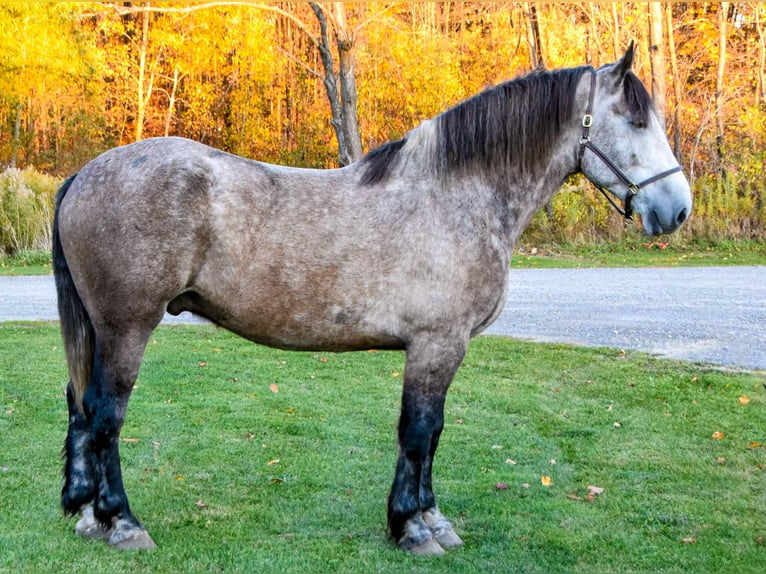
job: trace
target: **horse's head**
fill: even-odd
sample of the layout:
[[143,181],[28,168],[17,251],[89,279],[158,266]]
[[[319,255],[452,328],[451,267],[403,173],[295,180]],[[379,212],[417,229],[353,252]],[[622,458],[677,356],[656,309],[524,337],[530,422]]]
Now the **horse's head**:
[[650,98],[644,86],[631,70],[633,58],[632,43],[623,58],[616,62],[584,75],[581,83],[588,95],[588,103],[583,120],[580,147],[580,170],[597,186],[610,192],[625,203],[626,218],[634,211],[641,215],[644,230],[650,235],[674,232],[688,218],[692,204],[690,187],[668,144],[667,138],[652,107]]

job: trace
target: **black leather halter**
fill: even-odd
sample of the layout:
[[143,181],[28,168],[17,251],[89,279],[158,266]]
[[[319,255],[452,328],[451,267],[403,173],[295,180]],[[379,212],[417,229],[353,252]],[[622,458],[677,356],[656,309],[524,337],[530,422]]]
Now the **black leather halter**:
[[591,150],[614,174],[628,189],[624,201],[624,208],[620,207],[612,198],[608,190],[599,185],[595,186],[607,199],[612,206],[627,220],[632,220],[633,210],[631,204],[634,197],[639,193],[642,188],[677,172],[682,171],[682,167],[679,165],[650,177],[638,183],[634,183],[614,162],[609,159],[603,151],[592,142],[589,134],[593,121],[592,113],[596,88],[596,72],[592,69],[591,74],[590,90],[586,112],[582,120],[583,131],[580,141],[579,162],[580,166],[586,149]]

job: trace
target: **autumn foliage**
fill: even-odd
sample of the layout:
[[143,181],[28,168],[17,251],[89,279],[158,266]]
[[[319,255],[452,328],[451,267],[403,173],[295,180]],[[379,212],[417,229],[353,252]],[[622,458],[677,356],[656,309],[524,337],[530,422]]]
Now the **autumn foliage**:
[[[766,229],[766,195],[762,174],[766,129],[764,24],[766,5],[759,3],[489,3],[467,2],[413,3],[273,3],[213,2],[202,4],[180,3],[4,3],[0,8],[0,165],[36,169],[63,177],[106,149],[150,136],[181,135],[245,156],[290,165],[333,167],[344,161],[338,140],[358,138],[364,152],[403,134],[423,120],[489,85],[542,66],[552,68],[590,63],[597,66],[617,59],[631,38],[637,41],[636,72],[653,90],[658,109],[665,116],[671,144],[693,183],[696,213],[684,234],[706,238],[762,238]],[[592,240],[624,232],[615,216],[584,182],[575,178],[534,221],[531,233],[550,240]],[[345,123],[353,112],[359,128]],[[651,56],[663,56],[661,68]],[[337,108],[331,107],[333,85]]]

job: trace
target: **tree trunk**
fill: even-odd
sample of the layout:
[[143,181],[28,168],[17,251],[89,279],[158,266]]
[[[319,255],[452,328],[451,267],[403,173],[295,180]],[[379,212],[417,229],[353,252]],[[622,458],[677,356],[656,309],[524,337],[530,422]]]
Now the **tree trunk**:
[[653,104],[662,128],[665,129],[666,121],[666,74],[665,53],[663,37],[663,18],[661,2],[649,2],[649,26],[651,73],[651,87]]
[[164,136],[168,138],[170,131],[170,127],[175,106],[175,102],[178,86],[180,81],[178,65],[176,64],[174,68],[171,91],[170,90],[168,106],[165,121],[164,132]]
[[12,147],[9,168],[16,168],[18,161],[18,153],[21,146],[21,129],[23,105],[21,101],[17,101],[15,108],[15,117],[12,140]]
[[137,83],[137,101],[136,120],[134,137],[136,141],[141,141],[143,134],[143,128],[145,116],[146,106],[148,102],[148,97],[151,87],[145,95],[146,58],[148,47],[148,41],[149,21],[150,15],[149,11],[144,10],[142,13],[142,29],[141,38],[139,46],[139,73]]
[[523,7],[527,20],[527,41],[529,46],[530,62],[533,69],[541,68],[545,66],[542,48],[537,10],[534,4],[529,2],[524,2]]
[[724,148],[724,128],[725,124],[724,101],[724,94],[723,94],[725,75],[726,55],[727,33],[727,19],[730,2],[720,2],[719,7],[718,27],[719,37],[719,48],[716,79],[715,94],[715,111],[717,127],[716,142],[716,150],[719,162],[719,172],[725,180],[726,174],[723,166]]
[[328,39],[327,22],[323,9],[316,3],[312,2],[310,5],[320,25],[320,35],[317,44],[324,71],[323,82],[331,111],[331,124],[334,130],[338,144],[338,158],[340,165],[347,165],[351,163],[351,157],[346,140],[343,125],[343,112],[340,102],[337,77],[334,70],[334,60]]
[[754,7],[755,17],[755,24],[758,37],[758,69],[756,70],[757,78],[757,87],[755,97],[755,106],[761,105],[766,97],[766,41],[764,38],[764,33],[760,19],[760,7],[757,3]]
[[358,97],[355,76],[354,41],[353,31],[349,30],[346,21],[345,8],[343,2],[333,2],[334,16],[334,28],[339,56],[339,68],[342,115],[342,129],[347,146],[348,164],[361,158],[363,154],[357,114],[357,105]]
[[617,3],[614,2],[611,4],[612,8],[613,38],[613,56],[616,61],[621,55],[620,44],[620,31],[619,18],[617,8]]
[[679,76],[677,59],[675,47],[673,19],[672,12],[672,3],[668,2],[665,5],[668,52],[671,69],[671,79],[673,87],[674,98],[673,117],[673,148],[676,157],[681,163],[682,159],[680,110],[682,106],[683,93]]

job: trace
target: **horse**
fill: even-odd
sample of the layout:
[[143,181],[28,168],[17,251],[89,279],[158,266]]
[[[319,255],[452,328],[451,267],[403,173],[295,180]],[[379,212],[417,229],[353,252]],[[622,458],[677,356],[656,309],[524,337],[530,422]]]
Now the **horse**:
[[432,487],[432,466],[443,429],[445,396],[470,342],[499,316],[506,296],[512,247],[532,218],[571,174],[582,172],[591,182],[623,203],[626,217],[637,212],[647,235],[674,232],[689,217],[691,190],[654,112],[648,92],[632,70],[633,44],[613,64],[536,71],[487,89],[415,127],[402,138],[382,145],[347,167],[321,170],[278,166],[239,157],[178,137],[148,139],[106,151],[64,182],[56,196],[53,236],[54,275],[69,378],[66,391],[69,420],[65,446],[61,505],[66,515],[79,515],[74,532],[85,537],[102,538],[118,549],[148,549],[157,546],[129,506],[122,478],[118,442],[130,397],[150,335],[165,313],[192,312],[255,343],[284,349],[337,352],[374,349],[403,350],[406,358],[398,430],[399,451],[387,506],[387,527],[392,543],[417,555],[436,555],[464,543],[439,509]]

